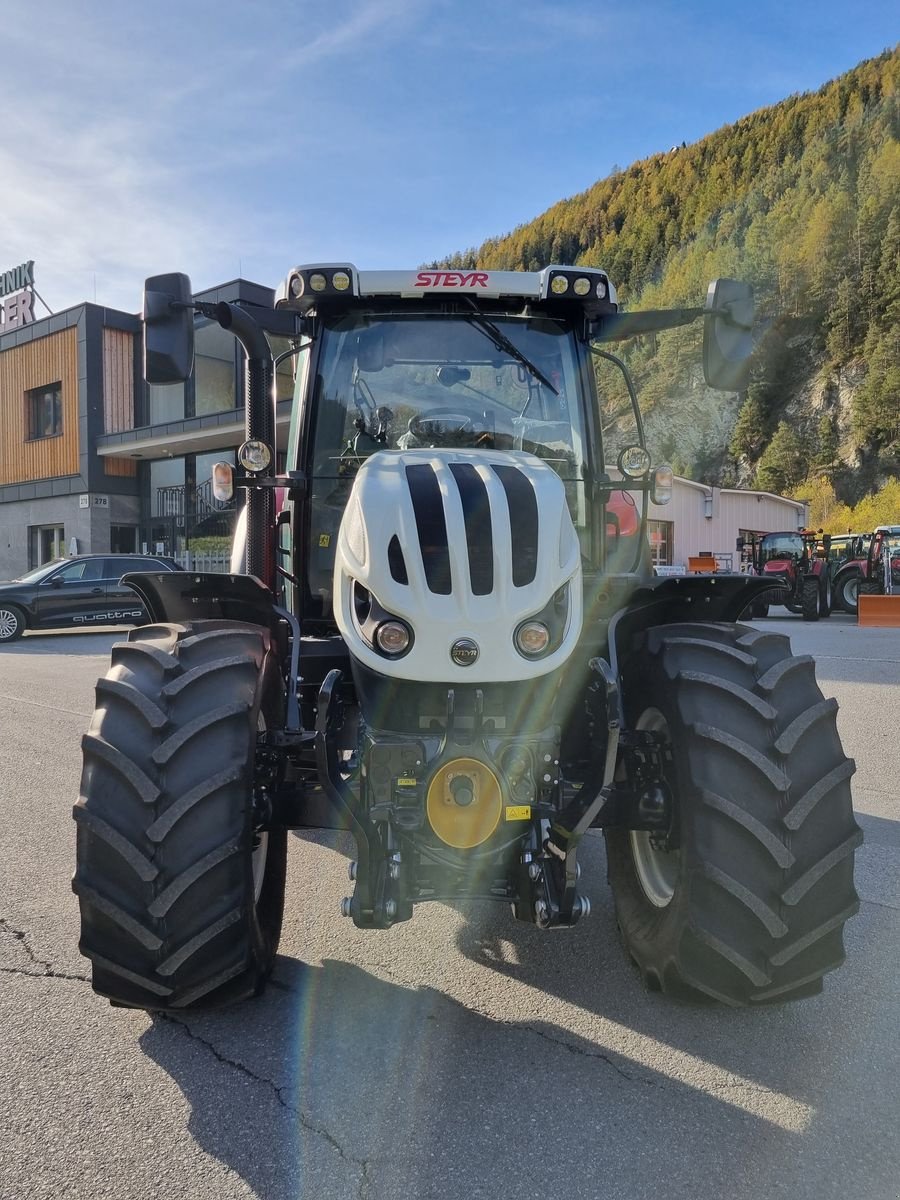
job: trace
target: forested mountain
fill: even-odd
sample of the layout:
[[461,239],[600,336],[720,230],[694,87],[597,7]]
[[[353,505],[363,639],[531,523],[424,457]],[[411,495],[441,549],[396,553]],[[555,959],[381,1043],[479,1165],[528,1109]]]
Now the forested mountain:
[[900,53],[896,49],[864,63],[815,92],[798,95],[747,116],[691,145],[676,147],[618,171],[510,233],[444,260],[445,265],[534,270],[554,262],[606,267],[626,308],[702,303],[708,280],[720,275],[749,279],[755,286],[760,329],[749,391],[729,398],[706,390],[698,369],[700,326],[672,331],[630,346],[626,353],[640,385],[654,455],[672,460],[678,470],[709,482],[753,482],[770,490],[787,491],[832,478],[839,497],[852,503],[900,470]]

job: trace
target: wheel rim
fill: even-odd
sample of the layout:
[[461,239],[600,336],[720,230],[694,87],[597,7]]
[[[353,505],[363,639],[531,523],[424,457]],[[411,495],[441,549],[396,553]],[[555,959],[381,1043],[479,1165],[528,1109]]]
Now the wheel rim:
[[853,577],[844,584],[843,589],[843,599],[848,606],[855,607],[858,605],[859,586],[859,577]]
[[18,619],[15,613],[10,610],[4,609],[0,609],[0,640],[5,640],[11,638],[16,632],[18,628]]
[[[648,901],[656,908],[663,909],[670,904],[674,896],[680,868],[680,852],[659,850],[651,844],[651,835],[648,831],[630,830],[629,835],[633,860],[638,881]],[[637,730],[668,734],[668,721],[657,708],[647,708],[636,723]]]

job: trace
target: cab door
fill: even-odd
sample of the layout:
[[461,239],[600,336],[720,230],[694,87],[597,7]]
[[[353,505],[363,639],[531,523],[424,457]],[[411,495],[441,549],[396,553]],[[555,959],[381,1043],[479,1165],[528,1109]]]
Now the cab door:
[[97,558],[76,560],[66,564],[39,585],[35,608],[38,627],[53,628],[70,626],[85,627],[103,623],[106,600],[106,583],[104,579],[104,559]]

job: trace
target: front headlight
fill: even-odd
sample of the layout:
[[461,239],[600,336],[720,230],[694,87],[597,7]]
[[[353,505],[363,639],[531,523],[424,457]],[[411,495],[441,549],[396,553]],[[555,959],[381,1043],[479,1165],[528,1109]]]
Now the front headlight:
[[387,620],[378,626],[375,633],[375,640],[379,649],[384,653],[391,656],[403,655],[409,647],[411,639],[409,628],[399,620]]
[[543,654],[547,649],[550,643],[551,636],[549,628],[541,621],[530,620],[520,624],[515,633],[514,639],[517,650],[525,656],[531,658]]
[[244,442],[238,450],[238,460],[247,471],[258,473],[267,469],[272,462],[272,453],[267,444],[255,438]]
[[646,474],[651,464],[651,457],[649,453],[644,447],[636,445],[624,448],[620,453],[617,460],[618,468],[622,474],[630,478],[638,478]]

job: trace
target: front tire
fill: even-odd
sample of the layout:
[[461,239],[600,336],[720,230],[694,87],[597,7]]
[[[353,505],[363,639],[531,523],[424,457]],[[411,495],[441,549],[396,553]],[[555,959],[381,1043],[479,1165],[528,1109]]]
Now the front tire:
[[128,640],[113,647],[111,671],[97,684],[97,710],[83,743],[84,765],[80,797],[73,812],[77,823],[77,865],[73,885],[82,909],[80,951],[91,960],[93,989],[118,1004],[154,1010],[208,1007],[259,993],[273,964],[281,929],[286,865],[286,830],[265,827],[264,815],[254,808],[253,774],[259,728],[280,718],[282,687],[268,630],[235,622],[198,621],[189,625],[152,625],[129,633]]
[[825,619],[829,618],[833,610],[833,598],[831,578],[830,574],[826,569],[820,577],[819,594],[819,614],[820,618]]
[[838,583],[835,594],[837,603],[845,612],[856,615],[858,608],[858,599],[860,584],[860,576],[858,572],[854,572],[842,577]]
[[801,613],[804,621],[818,621],[820,614],[820,586],[817,578],[812,577],[804,580],[802,585],[801,602]]
[[843,755],[835,724],[836,702],[821,697],[810,656],[792,657],[787,638],[737,625],[687,624],[652,629],[625,668],[624,698],[629,726],[666,732],[674,754],[669,782],[674,798],[677,845],[654,850],[650,835],[619,829],[606,831],[609,873],[622,939],[649,987],[688,999],[711,998],[733,1006],[781,1002],[820,992],[822,977],[844,960],[842,926],[859,908],[853,881],[853,853],[863,839],[852,814],[849,781],[855,765]]
[[26,627],[24,613],[15,605],[0,602],[0,643],[6,643],[14,641],[21,637]]

